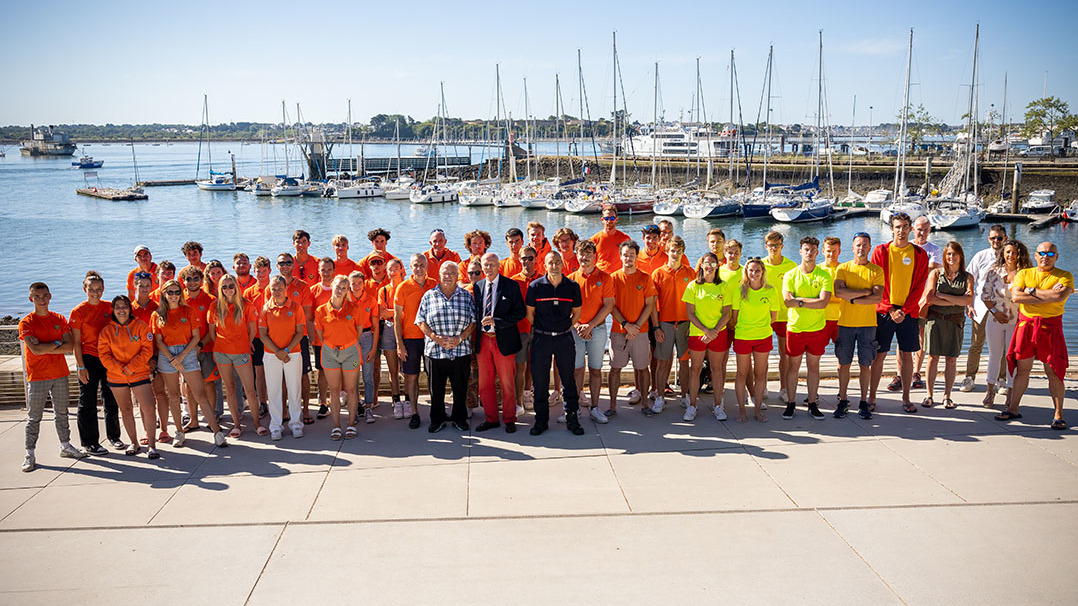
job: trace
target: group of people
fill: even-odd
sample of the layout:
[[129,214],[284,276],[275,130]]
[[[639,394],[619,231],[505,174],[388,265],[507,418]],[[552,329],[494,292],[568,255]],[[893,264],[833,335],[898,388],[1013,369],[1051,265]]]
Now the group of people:
[[[28,287],[34,310],[18,324],[26,358],[28,409],[24,471],[34,470],[36,443],[46,401],[52,399],[63,458],[107,454],[99,439],[98,400],[104,405],[106,439],[116,450],[159,458],[158,443],[182,447],[202,416],[219,448],[244,435],[246,407],[254,433],[278,441],[286,428],[297,439],[314,419],[330,417],[332,440],[355,438],[359,421],[375,423],[384,359],[388,372],[393,417],[419,429],[419,373],[427,374],[430,407],[428,431],[469,430],[470,409],[483,408],[479,432],[501,427],[513,434],[520,415],[532,409],[531,436],[549,430],[551,405],[564,405],[560,420],[572,434],[582,435],[581,390],[588,418],[605,425],[618,415],[622,370],[631,363],[633,387],[626,396],[648,416],[661,414],[668,399],[681,400],[683,421],[696,419],[701,393],[712,392],[711,414],[726,421],[724,398],[730,349],[735,359],[733,386],[738,421],[766,421],[768,359],[777,343],[783,419],[795,417],[801,362],[807,366],[805,407],[812,418],[822,421],[818,392],[821,359],[830,343],[839,364],[839,389],[833,417],[843,418],[852,408],[848,389],[854,357],[860,369],[857,415],[871,419],[886,357],[897,339],[899,372],[887,388],[902,393],[902,410],[915,413],[910,389],[927,388],[921,407],[936,405],[938,362],[944,358],[943,406],[950,408],[967,317],[973,321],[973,340],[961,389],[972,389],[984,342],[990,348],[985,406],[1005,392],[1001,421],[1016,419],[1035,359],[1043,361],[1055,410],[1052,428],[1063,429],[1063,382],[1068,360],[1061,318],[1074,283],[1071,274],[1055,267],[1059,251],[1050,241],[1039,244],[1031,260],[1027,247],[996,224],[989,229],[989,246],[966,261],[962,246],[953,240],[940,249],[927,241],[928,223],[897,212],[889,221],[893,240],[875,246],[864,231],[853,235],[851,260],[841,264],[842,242],[833,236],[820,241],[810,235],[799,240],[795,261],[785,256],[782,233],[767,233],[764,256],[742,259],[742,244],[714,228],[707,234],[707,251],[690,265],[684,242],[667,219],[643,228],[639,243],[618,228],[617,210],[611,205],[602,211],[602,230],[585,240],[564,226],[549,239],[538,221],[506,232],[507,257],[494,254],[490,233],[478,229],[464,235],[464,256],[449,249],[443,229],[430,232],[430,248],[401,259],[387,251],[391,233],[381,227],[367,233],[373,250],[353,262],[345,235],[332,238],[333,256],[310,255],[311,234],[299,229],[292,236],[293,250],[270,259],[235,253],[230,271],[218,260],[203,262],[201,244],[187,241],[182,250],[187,266],[154,261],[148,246],[136,246],[125,293],[104,301],[105,280],[93,270],[82,281],[87,298],[66,317],[49,309],[50,287],[38,281]],[[74,353],[79,381],[77,420],[81,448],[69,443],[67,353]],[[609,356],[607,407],[600,405],[603,359]],[[226,402],[231,419],[229,432],[220,425]],[[919,379],[924,355],[928,355],[927,384]],[[137,431],[133,409],[137,402],[143,427]],[[678,382],[670,384],[676,355]],[[317,413],[308,407],[315,394]]]

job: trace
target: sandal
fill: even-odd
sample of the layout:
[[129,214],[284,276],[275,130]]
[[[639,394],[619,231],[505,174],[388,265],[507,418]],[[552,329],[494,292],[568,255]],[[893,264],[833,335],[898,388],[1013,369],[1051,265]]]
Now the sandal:
[[197,424],[191,424],[193,425],[188,425],[183,428],[184,433],[188,433],[194,431],[200,430],[200,426]]
[[234,439],[238,439],[242,435],[243,431],[242,426],[237,425],[230,431],[229,436]]
[[1066,430],[1068,427],[1066,423],[1063,419],[1054,419],[1050,426],[1054,430]]
[[924,398],[921,404],[922,407],[927,408],[931,408],[935,405],[933,399],[931,396]]
[[167,443],[171,442],[172,438],[167,432],[161,431],[157,439],[157,443]]
[[358,432],[354,426],[350,426],[345,429],[344,438],[347,439],[352,439],[358,436]]
[[1012,412],[1009,410],[1007,410],[993,417],[998,421],[1005,421],[1003,422],[1014,420],[1021,419],[1022,415],[1019,413]]
[[148,446],[149,444],[149,438],[145,436],[141,438],[140,437],[139,444],[140,444],[144,446]]
[[123,453],[127,456],[134,456],[138,454],[141,450],[140,446],[136,444],[130,444]]
[[331,440],[337,441],[342,439],[342,431],[340,427],[334,427],[331,431],[329,436]]
[[957,404],[950,398],[949,397],[944,399],[944,408],[947,409],[953,409],[957,408]]
[[269,430],[265,427],[260,425],[256,428],[256,435],[260,436],[264,436],[268,434]]
[[302,419],[302,423],[305,425],[310,425],[315,423],[315,419],[310,416],[309,414],[305,414]]
[[917,413],[917,406],[912,403],[907,403],[902,406],[903,411],[907,413]]

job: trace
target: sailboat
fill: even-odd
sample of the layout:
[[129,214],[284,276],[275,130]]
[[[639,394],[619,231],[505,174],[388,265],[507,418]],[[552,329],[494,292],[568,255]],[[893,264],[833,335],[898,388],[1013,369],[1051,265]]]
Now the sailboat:
[[[340,199],[380,197],[385,194],[385,190],[372,181],[360,179],[342,180],[337,179],[328,183],[323,195]],[[348,99],[347,134],[349,156],[355,160],[352,145],[352,132],[351,99]],[[355,172],[359,174],[363,169],[361,163]],[[362,142],[360,160],[363,157]]]
[[203,135],[204,131],[207,140],[208,178],[200,180],[196,179],[195,183],[200,190],[211,191],[232,191],[236,190],[235,174],[227,172],[215,172],[212,168],[212,146],[210,140],[210,126],[208,114],[208,97],[204,94],[203,122],[199,142],[199,162],[196,162],[196,175],[199,168]]
[[134,147],[132,144],[132,152],[134,179],[133,184],[127,188],[127,191],[134,194],[145,194],[145,189],[140,183],[140,181],[137,160]]
[[[771,144],[772,125],[770,117],[771,107],[771,93],[773,58],[773,45],[769,49],[766,71],[766,85],[765,89],[766,111],[764,117],[767,121],[766,139],[764,146],[763,185],[742,198],[740,202],[741,212],[745,219],[771,218],[770,212],[774,207],[793,206],[797,203],[790,197],[800,191],[800,186],[796,188],[791,188],[787,185],[767,183],[767,177],[769,160],[772,149]],[[758,113],[757,125],[760,117]],[[814,187],[818,188],[818,182]]]
[[890,218],[897,213],[906,213],[912,221],[927,214],[927,209],[921,202],[921,196],[910,194],[907,189],[905,181],[905,172],[907,147],[906,140],[909,112],[910,75],[912,60],[913,36],[913,30],[911,27],[909,41],[905,81],[905,87],[896,166],[895,180],[892,192],[892,201],[880,210],[880,221],[886,225],[890,225]]
[[[425,204],[458,202],[459,194],[457,190],[437,184],[432,184],[424,182],[423,186],[410,192],[409,200],[414,204]],[[445,104],[444,83],[440,83],[441,98],[435,122],[430,146],[432,153],[430,159],[434,159],[434,169],[436,176],[438,171],[437,160],[437,153],[440,133],[444,138],[445,122],[447,112]],[[423,176],[427,174],[425,168]]]

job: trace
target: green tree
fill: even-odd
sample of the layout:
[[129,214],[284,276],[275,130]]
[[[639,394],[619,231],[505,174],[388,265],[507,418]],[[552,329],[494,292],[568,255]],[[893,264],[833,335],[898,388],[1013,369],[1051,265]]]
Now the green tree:
[[1066,102],[1053,96],[1032,101],[1027,106],[1025,114],[1025,122],[1022,132],[1025,137],[1045,136],[1050,140],[1058,133],[1078,128],[1078,116],[1069,113],[1069,107]]
[[[916,150],[927,136],[937,136],[943,133],[945,126],[929,113],[923,104],[908,107],[907,122],[907,139],[912,150]],[[901,124],[902,117],[901,112],[897,117]]]

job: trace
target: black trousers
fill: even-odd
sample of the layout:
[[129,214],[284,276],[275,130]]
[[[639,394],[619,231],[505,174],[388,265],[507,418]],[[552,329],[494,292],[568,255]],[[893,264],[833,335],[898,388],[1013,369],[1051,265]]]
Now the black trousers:
[[469,417],[466,405],[468,384],[471,368],[471,356],[461,356],[456,358],[446,359],[427,358],[427,364],[428,380],[431,400],[430,421],[435,424],[446,421],[446,410],[445,403],[446,381],[448,380],[452,390],[452,408],[449,421],[464,421]]
[[575,381],[575,343],[571,334],[567,333],[553,337],[534,332],[531,348],[531,367],[534,395],[533,405],[536,423],[546,425],[549,421],[549,390],[551,361],[552,357],[562,382],[566,414],[575,414],[579,407],[578,391]]
[[117,402],[106,382],[106,370],[97,356],[83,354],[83,360],[89,376],[88,383],[79,383],[79,394],[77,410],[77,423],[82,447],[100,443],[100,431],[97,416],[98,392],[104,405],[106,434],[109,441],[120,440],[121,432]]

